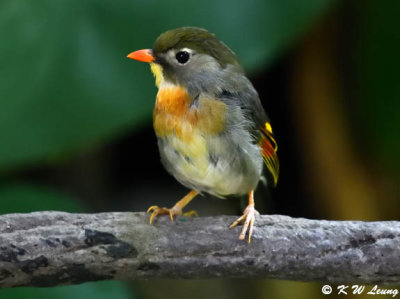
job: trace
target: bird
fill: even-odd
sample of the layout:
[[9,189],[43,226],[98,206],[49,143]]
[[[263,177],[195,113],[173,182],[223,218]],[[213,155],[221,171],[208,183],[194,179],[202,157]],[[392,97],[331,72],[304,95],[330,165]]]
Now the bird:
[[271,123],[261,103],[258,93],[244,72],[235,53],[212,33],[203,28],[193,27],[181,27],[164,32],[155,41],[151,49],[142,49],[130,53],[126,57],[139,61],[149,63],[158,90],[153,111],[153,125],[156,136],[162,164],[171,175],[184,186],[191,190],[171,208],[161,207],[154,205],[149,208],[147,212],[151,212],[150,225],[156,216],[166,214],[173,220],[176,215],[195,215],[194,211],[183,213],[183,208],[197,195],[207,193],[220,198],[248,196],[248,204],[240,217],[229,226],[231,228],[244,223],[238,239],[244,240],[247,233],[250,244],[256,216],[260,213],[255,209],[254,192],[259,182],[266,181],[269,186],[276,186],[279,174],[279,161],[277,153],[278,146],[273,134]]

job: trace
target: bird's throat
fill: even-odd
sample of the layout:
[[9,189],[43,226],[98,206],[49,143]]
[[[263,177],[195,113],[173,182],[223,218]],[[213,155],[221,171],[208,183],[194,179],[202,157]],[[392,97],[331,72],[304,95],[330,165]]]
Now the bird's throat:
[[164,78],[163,73],[162,66],[156,63],[150,63],[151,70],[155,78],[155,83],[157,87],[161,87],[159,86],[164,82]]

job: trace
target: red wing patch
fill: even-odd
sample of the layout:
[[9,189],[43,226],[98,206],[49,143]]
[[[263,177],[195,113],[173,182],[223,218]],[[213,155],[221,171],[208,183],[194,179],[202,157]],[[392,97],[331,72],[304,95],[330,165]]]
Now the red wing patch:
[[278,180],[279,174],[279,160],[277,155],[277,151],[278,147],[272,133],[272,129],[270,123],[266,121],[265,127],[261,129],[262,134],[259,143],[264,161],[265,164],[272,177],[274,182],[274,186],[276,186]]

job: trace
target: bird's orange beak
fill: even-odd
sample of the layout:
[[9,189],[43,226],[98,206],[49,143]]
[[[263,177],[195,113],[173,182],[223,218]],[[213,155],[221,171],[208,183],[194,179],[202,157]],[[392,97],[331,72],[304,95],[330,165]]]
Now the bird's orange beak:
[[138,50],[131,53],[127,55],[127,57],[132,59],[144,62],[149,62],[149,63],[154,61],[154,57],[152,54],[152,53],[151,49],[141,49],[143,50]]

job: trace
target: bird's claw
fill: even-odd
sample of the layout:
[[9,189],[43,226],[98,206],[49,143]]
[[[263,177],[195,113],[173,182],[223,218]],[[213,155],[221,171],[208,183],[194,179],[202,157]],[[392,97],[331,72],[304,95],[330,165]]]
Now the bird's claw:
[[254,204],[249,204],[244,211],[242,216],[232,223],[229,228],[232,228],[238,225],[239,223],[244,222],[242,230],[239,236],[239,240],[244,240],[247,230],[249,231],[248,234],[248,243],[252,242],[251,241],[251,238],[256,215],[259,215],[259,212],[254,208]]
[[175,210],[164,207],[155,206],[151,206],[147,211],[147,213],[150,213],[151,211],[150,219],[150,223],[151,225],[155,216],[167,214],[170,216],[171,221],[173,221],[173,217],[176,215],[181,215],[181,210],[180,213],[177,211],[173,211]]
[[182,209],[177,208],[174,206],[173,208],[169,209],[170,208],[155,206],[155,205],[148,208],[147,213],[151,212],[150,219],[150,223],[151,225],[153,220],[155,216],[167,214],[170,216],[171,221],[174,221],[174,216],[178,215],[189,216],[198,216],[197,212],[193,210],[183,213],[182,214]]

